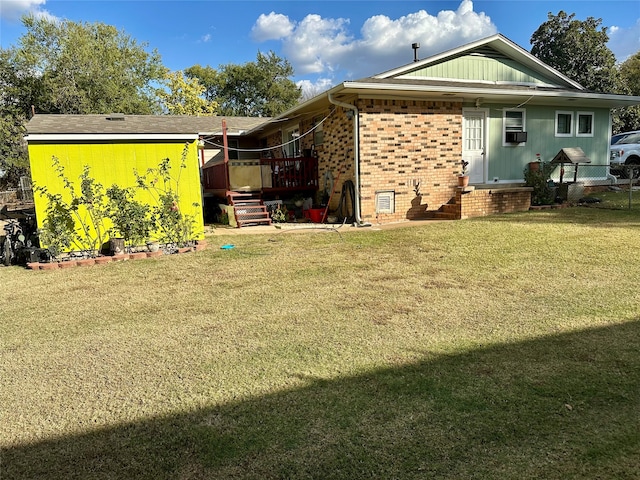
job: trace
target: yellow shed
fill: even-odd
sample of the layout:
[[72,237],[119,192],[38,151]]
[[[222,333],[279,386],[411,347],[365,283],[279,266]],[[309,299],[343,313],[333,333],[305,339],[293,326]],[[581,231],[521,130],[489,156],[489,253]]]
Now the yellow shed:
[[[157,171],[163,160],[171,177],[170,187],[179,200],[175,207],[181,214],[190,219],[192,227],[190,240],[204,239],[204,230],[198,146],[199,133],[212,129],[214,120],[210,117],[146,116],[112,114],[108,115],[35,115],[27,125],[27,137],[32,179],[35,188],[34,199],[38,227],[42,229],[47,210],[48,198],[38,192],[38,187],[45,188],[51,194],[59,194],[69,202],[71,196],[65,179],[71,182],[78,194],[80,187],[80,177],[85,169],[89,168],[89,175],[106,190],[113,185],[125,188],[138,186],[140,176],[147,176],[148,183],[152,188],[135,188],[135,200],[152,206],[158,203],[159,189],[163,181],[158,181]],[[161,240],[162,232],[157,229],[150,234],[152,239]],[[60,174],[60,166],[64,171],[64,180]],[[82,229],[81,225],[76,225],[77,232]]]

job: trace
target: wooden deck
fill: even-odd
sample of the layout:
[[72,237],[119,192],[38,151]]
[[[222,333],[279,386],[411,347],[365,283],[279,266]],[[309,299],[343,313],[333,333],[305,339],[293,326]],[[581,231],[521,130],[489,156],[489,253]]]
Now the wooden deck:
[[[306,191],[317,191],[319,185],[318,172],[318,160],[313,157],[297,157],[295,158],[265,159],[259,160],[261,178],[254,178],[251,184],[262,186],[258,189],[254,188],[249,190],[259,191],[265,196],[293,194]],[[204,193],[222,197],[227,197],[229,191],[235,191],[231,186],[235,184],[234,179],[229,177],[229,166],[223,162],[204,168],[202,172],[202,178]],[[243,161],[232,160],[234,167],[242,166]]]

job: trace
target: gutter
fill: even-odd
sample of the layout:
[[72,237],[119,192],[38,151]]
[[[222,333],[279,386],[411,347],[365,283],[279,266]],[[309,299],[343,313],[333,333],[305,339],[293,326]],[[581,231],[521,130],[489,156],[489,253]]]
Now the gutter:
[[355,198],[354,213],[357,225],[361,225],[362,223],[360,203],[360,184],[359,161],[359,112],[357,107],[353,105],[340,101],[334,98],[332,92],[328,92],[328,98],[329,102],[335,105],[340,106],[346,109],[352,110],[354,115],[353,121],[354,155],[354,172]]

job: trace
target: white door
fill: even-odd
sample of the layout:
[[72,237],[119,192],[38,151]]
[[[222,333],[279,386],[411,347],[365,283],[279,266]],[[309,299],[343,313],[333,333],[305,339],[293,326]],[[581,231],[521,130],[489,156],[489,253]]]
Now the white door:
[[485,183],[486,161],[486,150],[485,146],[486,126],[486,111],[482,110],[469,110],[463,112],[463,139],[462,159],[468,162],[469,179],[471,184],[478,184]]

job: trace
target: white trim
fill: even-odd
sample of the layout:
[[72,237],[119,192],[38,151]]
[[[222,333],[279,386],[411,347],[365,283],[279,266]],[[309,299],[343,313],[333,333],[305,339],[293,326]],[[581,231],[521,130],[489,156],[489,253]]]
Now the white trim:
[[522,128],[521,132],[526,132],[526,108],[503,108],[502,117],[502,147],[513,147],[524,146],[526,142],[522,142],[517,144],[506,142],[506,114],[508,111],[521,112],[522,114]]
[[[483,143],[482,147],[484,152],[483,159],[483,182],[487,181],[490,159],[490,123],[490,108],[483,108],[463,107],[462,111],[463,117],[463,126],[464,124],[464,119],[466,114],[477,112],[483,112]],[[463,152],[464,150],[464,128],[463,130]]]
[[485,45],[491,46],[503,54],[522,64],[539,72],[543,72],[555,79],[578,90],[584,90],[583,86],[569,78],[557,70],[546,64],[517,44],[500,34],[491,36],[427,58],[421,61],[415,62],[374,76],[373,78],[378,78],[383,79],[397,76],[407,72],[417,70],[425,66],[479,47]]
[[444,81],[452,83],[468,84],[471,83],[482,85],[514,86],[518,86],[530,88],[558,88],[557,85],[546,83],[525,82],[505,81],[482,80],[472,79],[462,79],[412,75],[404,75],[399,77],[395,77],[399,80],[403,80]]
[[[574,112],[572,111],[556,110],[554,120],[554,136],[563,138],[572,137],[574,133]],[[570,120],[568,124],[570,129],[569,133],[558,133],[558,119],[559,115],[569,115],[571,116]]]
[[94,141],[117,140],[198,140],[198,134],[30,134],[25,137],[27,141]]
[[[594,112],[584,111],[578,111],[574,114],[576,115],[575,122],[576,122],[575,127],[576,137],[594,137],[594,123],[595,117]],[[580,133],[579,128],[579,122],[580,116],[591,116],[591,131],[588,133]],[[609,144],[611,139],[609,137]]]

